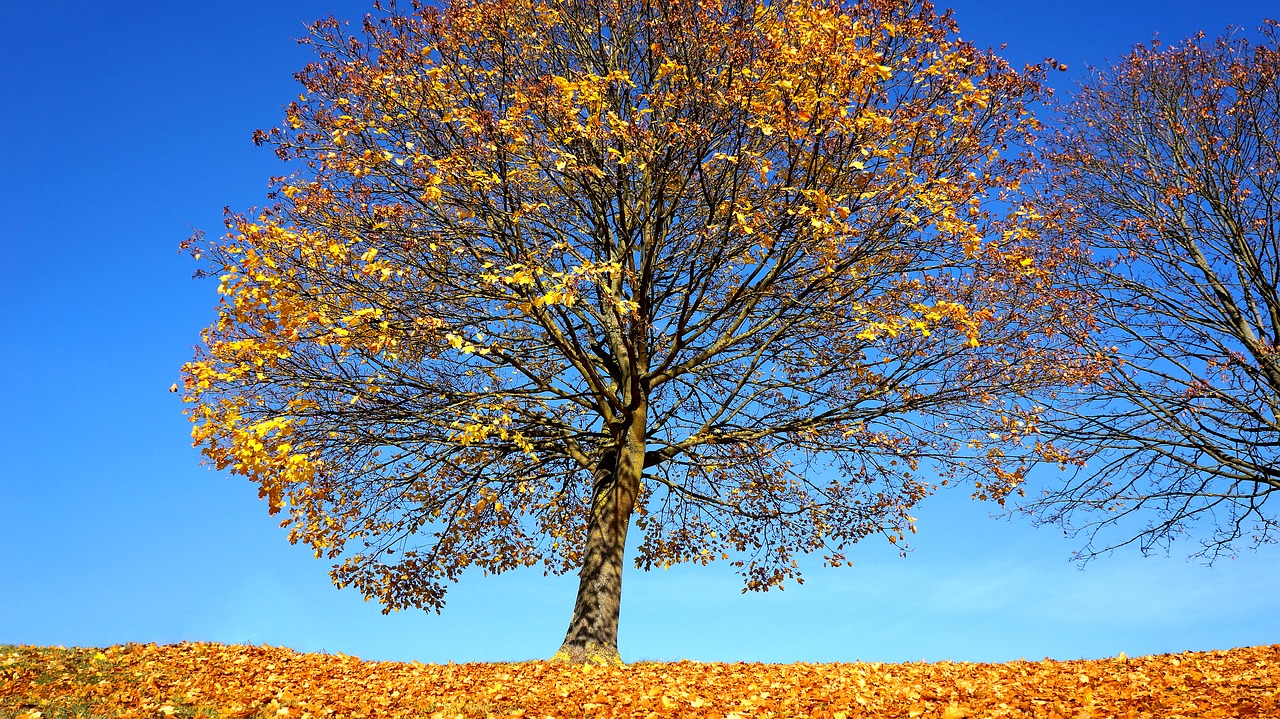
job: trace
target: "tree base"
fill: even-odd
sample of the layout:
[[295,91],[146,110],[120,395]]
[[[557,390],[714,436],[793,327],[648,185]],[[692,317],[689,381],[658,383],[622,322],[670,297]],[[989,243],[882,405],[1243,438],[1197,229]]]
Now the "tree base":
[[548,661],[553,663],[582,664],[600,666],[625,666],[616,647],[590,641],[583,645],[563,645]]

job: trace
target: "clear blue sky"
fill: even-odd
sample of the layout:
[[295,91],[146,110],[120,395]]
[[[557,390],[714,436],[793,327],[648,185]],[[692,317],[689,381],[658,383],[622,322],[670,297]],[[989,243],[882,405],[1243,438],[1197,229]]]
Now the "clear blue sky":
[[[177,396],[166,392],[211,315],[215,286],[189,279],[194,266],[176,247],[195,227],[218,233],[224,204],[240,210],[264,202],[267,177],[285,170],[268,149],[252,146],[251,131],[275,124],[297,89],[290,77],[309,57],[295,42],[304,21],[329,14],[357,20],[367,8],[353,1],[102,2],[43,0],[10,6],[0,30],[0,399],[0,643],[88,645],[193,640],[280,645],[381,659],[439,662],[543,658],[559,647],[571,610],[577,577],[545,578],[535,569],[488,579],[475,572],[452,590],[443,616],[413,612],[383,617],[378,606],[329,584],[326,564],[287,542],[248,481],[201,468]],[[854,568],[824,570],[814,561],[802,587],[745,596],[727,566],[625,573],[620,643],[623,660],[789,661],[1065,659],[1280,643],[1280,617],[1269,608],[1280,591],[1280,551],[1269,547],[1205,568],[1178,555],[1148,559],[1123,551],[1078,571],[1068,558],[1077,544],[1048,529],[987,518],[988,508],[959,493],[932,498],[921,509],[915,552],[904,559],[881,541],[856,548]],[[1144,2],[1117,0],[1054,3],[966,0],[953,3],[963,36],[985,46],[1007,45],[1005,55],[1017,64],[1052,56],[1071,67],[1052,79],[1064,91],[1087,63],[1098,65],[1157,33],[1169,40],[1280,15],[1274,1]]]

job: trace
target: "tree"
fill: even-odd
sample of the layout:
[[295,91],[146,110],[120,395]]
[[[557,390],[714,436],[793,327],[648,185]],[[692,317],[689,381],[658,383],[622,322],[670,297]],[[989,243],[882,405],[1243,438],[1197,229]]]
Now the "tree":
[[[1060,131],[1049,149],[1046,211],[1065,237],[1077,238],[1091,253],[1074,276],[1081,287],[1095,291],[1097,329],[1088,342],[1112,365],[1098,383],[1058,396],[1057,412],[1045,419],[1043,444],[1086,466],[1064,485],[1047,491],[1027,508],[1041,519],[1087,535],[1086,557],[1137,541],[1143,553],[1163,547],[1204,520],[1211,526],[1198,553],[1210,561],[1251,535],[1254,542],[1274,541],[1278,517],[1266,501],[1280,486],[1280,195],[1280,38],[1272,21],[1254,42],[1236,31],[1214,40],[1200,35],[1172,46],[1141,45],[1111,69],[1095,71],[1060,112]],[[1134,520],[1146,522],[1136,531],[1127,524]]]
[[231,213],[224,243],[194,238],[188,246],[221,276],[219,315],[184,375],[195,442],[211,462],[256,481],[273,514],[287,506],[291,538],[336,561],[331,577],[392,609],[441,607],[445,584],[471,565],[497,573],[542,562],[546,572],[580,571],[580,588],[559,660],[614,662],[625,542],[632,518],[643,535],[634,564],[639,568],[731,559],[753,591],[801,580],[793,555],[827,549],[827,564],[843,564],[845,545],[878,532],[897,544],[913,529],[910,508],[935,488],[919,466],[934,461],[951,473],[972,471],[998,489],[1021,480],[1020,442],[1034,427],[1035,407],[1015,395],[1070,381],[1078,371],[1061,330],[1079,322],[1071,297],[1051,290],[1056,250],[1029,231],[1024,211],[1002,204],[1030,165],[1019,149],[1035,126],[1025,106],[1039,95],[1040,68],[1020,72],[954,38],[955,24],[925,2],[608,1],[458,0],[441,10],[423,5],[366,19],[362,38],[348,37],[334,20],[313,27],[318,59],[298,75],[306,94],[287,109],[285,126],[255,136],[300,170],[275,182],[274,204],[255,218]]

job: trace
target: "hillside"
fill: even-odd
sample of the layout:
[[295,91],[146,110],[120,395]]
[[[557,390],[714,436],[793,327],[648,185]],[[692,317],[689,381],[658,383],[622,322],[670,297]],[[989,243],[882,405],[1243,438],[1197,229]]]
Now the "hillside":
[[716,717],[924,718],[1279,717],[1280,645],[1158,656],[1068,661],[1020,661],[997,664],[959,663],[842,663],[838,664],[640,663],[621,668],[578,667],[537,662],[432,665],[365,661],[340,654],[303,654],[284,648],[193,643],[165,646],[131,644],[104,648],[0,646],[0,719],[47,717],[373,717],[557,717]]

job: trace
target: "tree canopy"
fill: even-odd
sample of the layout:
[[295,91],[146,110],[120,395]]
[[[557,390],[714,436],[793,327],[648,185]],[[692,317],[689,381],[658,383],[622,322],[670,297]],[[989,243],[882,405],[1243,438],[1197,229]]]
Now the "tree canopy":
[[1068,277],[1094,298],[1096,330],[1087,341],[1111,366],[1100,381],[1060,395],[1042,438],[1086,465],[1067,484],[1046,491],[1030,507],[1041,519],[1087,533],[1086,556],[1137,541],[1145,553],[1193,531],[1202,539],[1200,554],[1210,559],[1245,542],[1274,541],[1278,518],[1268,498],[1280,489],[1280,165],[1280,41],[1273,21],[1253,36],[1235,29],[1215,39],[1200,35],[1172,45],[1141,45],[1112,67],[1095,71],[1059,113],[1059,132],[1048,149],[1044,212],[1063,235],[1082,244],[1084,263]]
[[1040,93],[1040,68],[1020,72],[956,37],[955,23],[924,1],[605,0],[456,0],[446,6],[379,11],[355,37],[332,19],[312,27],[317,59],[297,76],[305,89],[281,127],[258,134],[295,172],[274,182],[273,204],[259,213],[229,214],[225,239],[194,238],[188,245],[220,279],[218,315],[184,372],[194,440],[213,464],[250,478],[299,540],[335,562],[332,577],[393,609],[440,609],[447,583],[471,565],[494,573],[541,563],[547,573],[580,572],[582,584],[561,659],[617,662],[616,635],[624,544],[635,514],[637,568],[729,560],[744,577],[745,590],[765,590],[797,576],[795,555],[823,550],[828,565],[844,564],[847,544],[877,533],[898,544],[914,529],[910,508],[937,487],[931,469],[975,479],[980,495],[1005,494],[1020,482],[1039,408],[1024,396],[1077,380],[1089,369],[1067,337],[1083,320],[1075,296],[1053,281],[1064,252],[1035,231],[1034,214],[1012,201],[1031,163],[1022,151],[1036,125],[1026,108]]

